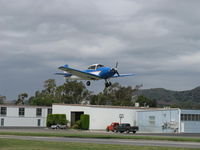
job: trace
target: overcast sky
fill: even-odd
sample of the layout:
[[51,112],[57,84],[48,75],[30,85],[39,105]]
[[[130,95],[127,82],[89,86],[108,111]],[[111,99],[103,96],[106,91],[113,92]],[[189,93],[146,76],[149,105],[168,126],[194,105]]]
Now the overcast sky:
[[[64,82],[64,78],[54,75],[55,72],[59,72],[58,67],[62,65],[67,64],[78,69],[84,69],[89,65],[95,63],[99,63],[113,67],[116,61],[119,61],[119,73],[138,73],[135,77],[124,78],[118,80],[114,80],[125,86],[134,86],[138,84],[143,84],[143,88],[156,88],[160,87],[172,90],[185,90],[194,88],[200,85],[200,15],[200,0],[14,0],[0,0],[0,95],[5,95],[9,100],[16,99],[19,93],[26,92],[30,95],[33,95],[35,91],[43,89],[43,82],[50,78],[55,78],[58,85]],[[89,90],[101,91],[104,86],[104,81],[93,82]]]

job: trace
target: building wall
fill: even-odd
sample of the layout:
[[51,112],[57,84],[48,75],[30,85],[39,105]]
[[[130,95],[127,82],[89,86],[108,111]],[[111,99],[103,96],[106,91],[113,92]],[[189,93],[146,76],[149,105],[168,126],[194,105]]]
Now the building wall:
[[141,132],[146,132],[163,133],[167,133],[174,132],[176,129],[176,132],[180,132],[180,110],[178,109],[163,109],[159,110],[153,110],[139,111],[137,112],[138,124],[139,128]]
[[[121,123],[129,123],[132,125],[138,125],[140,133],[141,132],[166,133],[174,132],[176,129],[176,132],[193,133],[200,133],[200,110],[191,110],[169,109],[152,109],[146,108],[146,109],[123,107],[94,106],[72,105],[61,105],[57,104],[52,106],[53,114],[66,114],[67,119],[71,122],[71,112],[83,112],[90,115],[90,129],[101,130],[105,130],[107,126],[113,122],[120,122],[119,114],[123,114],[123,118],[121,119]],[[6,115],[0,115],[0,126],[11,127],[38,127],[38,119],[40,119],[40,127],[46,127],[46,120],[48,109],[51,109],[51,107],[31,106],[21,106],[13,105],[15,106],[5,105],[0,105],[0,107],[7,107]],[[25,108],[25,116],[19,116],[19,108]],[[42,108],[42,116],[36,116],[36,108]]]
[[[200,133],[200,110],[181,110],[181,132],[188,133]],[[189,116],[190,114],[190,118]]]
[[113,122],[120,122],[119,114],[123,114],[124,118],[121,119],[121,122],[124,123],[130,123],[131,125],[135,125],[137,124],[136,119],[136,109],[120,108],[110,108],[94,106],[81,106],[63,105],[53,105],[53,114],[66,114],[67,119],[70,121],[71,119],[71,112],[80,111],[78,112],[83,111],[85,115],[86,114],[89,114],[90,116],[90,129],[103,130],[105,130],[107,126],[111,124]]
[[[51,107],[42,107],[38,106],[39,107],[25,106],[20,106],[0,105],[0,109],[1,107],[5,107],[7,108],[6,115],[4,115],[0,114],[0,126],[9,127],[38,127],[38,120],[40,120],[40,127],[46,127],[46,120],[48,109],[49,108],[51,109]],[[42,110],[42,115],[40,116],[36,116],[36,108],[41,108]],[[19,108],[25,108],[24,111],[24,116],[19,116]]]
[[91,108],[90,111],[91,112],[90,115],[91,119],[89,120],[91,121],[90,128],[93,129],[104,129],[113,122],[120,122],[120,118],[119,117],[120,114],[123,114],[124,118],[121,119],[121,123],[131,123],[129,124],[134,125],[134,122],[136,122],[135,113],[135,111],[130,109],[122,109],[104,108]]

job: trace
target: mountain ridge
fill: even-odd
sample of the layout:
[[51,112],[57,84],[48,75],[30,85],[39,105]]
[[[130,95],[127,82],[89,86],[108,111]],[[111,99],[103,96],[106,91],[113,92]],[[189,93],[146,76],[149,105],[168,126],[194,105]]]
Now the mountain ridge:
[[156,100],[158,104],[158,106],[169,105],[173,105],[181,107],[184,107],[188,105],[188,109],[189,107],[194,108],[200,108],[200,86],[196,87],[194,89],[182,91],[177,91],[169,90],[162,88],[158,88],[144,89],[140,89],[137,94],[139,95],[143,95],[148,98],[151,99]]

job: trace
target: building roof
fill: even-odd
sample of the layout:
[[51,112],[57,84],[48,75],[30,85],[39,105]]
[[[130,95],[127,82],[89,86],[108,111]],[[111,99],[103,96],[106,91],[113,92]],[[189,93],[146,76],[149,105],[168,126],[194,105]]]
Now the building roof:
[[26,107],[31,108],[52,108],[52,106],[39,106],[25,105],[21,105],[7,104],[0,104],[0,107],[19,107],[17,108],[21,107],[25,107],[28,108]]
[[94,105],[80,104],[67,104],[59,103],[55,103],[51,105],[53,105],[69,106],[78,106],[85,107],[100,108],[111,108],[126,109],[132,109],[147,110],[145,109],[149,110],[153,110],[164,109],[162,108],[156,108],[144,107],[140,107],[126,106],[119,106],[105,105]]

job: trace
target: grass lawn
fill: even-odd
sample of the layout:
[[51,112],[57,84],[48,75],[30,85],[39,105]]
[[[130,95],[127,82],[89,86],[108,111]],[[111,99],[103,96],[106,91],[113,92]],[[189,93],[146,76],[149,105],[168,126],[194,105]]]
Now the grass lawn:
[[83,133],[84,132],[78,133],[70,133],[66,132],[60,133],[52,133],[44,132],[46,133],[40,132],[41,133],[35,132],[6,132],[2,131],[4,132],[0,132],[0,135],[13,135],[30,136],[44,136],[59,137],[63,137],[80,138],[95,138],[112,139],[136,139],[153,140],[160,140],[177,141],[181,141],[200,142],[200,138],[191,138],[181,137],[175,136],[177,137],[172,137],[154,136],[144,136],[132,135],[128,135],[112,134],[99,134],[93,133],[95,134]]
[[8,139],[0,139],[0,150],[194,150],[196,149],[182,148],[163,147],[141,146],[135,146],[117,145],[97,144],[76,143],[60,142],[55,142],[37,141],[24,140]]

